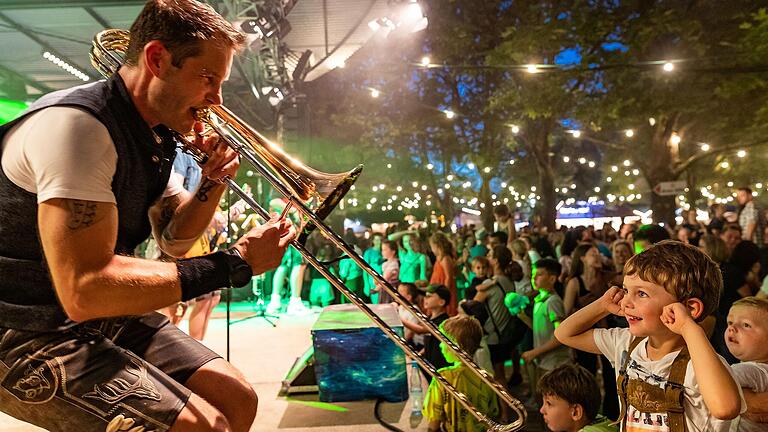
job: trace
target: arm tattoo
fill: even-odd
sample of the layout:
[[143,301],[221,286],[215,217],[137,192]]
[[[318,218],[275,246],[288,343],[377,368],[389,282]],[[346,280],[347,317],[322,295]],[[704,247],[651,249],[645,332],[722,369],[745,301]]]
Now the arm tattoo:
[[199,201],[204,202],[208,201],[209,197],[208,196],[209,192],[219,183],[206,178],[203,181],[199,187],[198,191],[195,196]]
[[173,195],[164,199],[160,210],[160,214],[157,223],[161,230],[161,231],[165,229],[170,222],[174,215],[176,210],[180,203],[180,199],[177,195]]
[[67,226],[72,230],[76,230],[82,228],[86,228],[92,225],[96,219],[96,213],[97,203],[92,201],[76,200],[68,200],[68,205],[70,212],[70,217]]

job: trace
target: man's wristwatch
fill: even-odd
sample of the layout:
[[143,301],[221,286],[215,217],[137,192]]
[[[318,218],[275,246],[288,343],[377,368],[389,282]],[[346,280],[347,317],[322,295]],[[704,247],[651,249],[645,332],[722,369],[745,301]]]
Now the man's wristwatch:
[[230,271],[229,275],[230,285],[234,287],[243,287],[249,283],[253,275],[252,267],[243,259],[238,249],[233,247],[222,252],[227,256]]

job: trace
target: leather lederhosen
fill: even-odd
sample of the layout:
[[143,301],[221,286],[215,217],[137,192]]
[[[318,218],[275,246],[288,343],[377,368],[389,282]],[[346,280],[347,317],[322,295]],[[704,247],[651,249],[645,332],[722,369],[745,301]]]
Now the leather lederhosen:
[[643,339],[634,337],[630,344],[629,349],[621,367],[621,372],[617,378],[617,387],[621,408],[618,423],[622,424],[622,431],[629,404],[641,412],[648,413],[666,412],[668,416],[668,423],[670,432],[687,432],[684,408],[684,381],[690,356],[687,345],[681,350],[673,361],[668,379],[664,388],[647,383],[643,380],[628,378],[627,369],[631,354]]

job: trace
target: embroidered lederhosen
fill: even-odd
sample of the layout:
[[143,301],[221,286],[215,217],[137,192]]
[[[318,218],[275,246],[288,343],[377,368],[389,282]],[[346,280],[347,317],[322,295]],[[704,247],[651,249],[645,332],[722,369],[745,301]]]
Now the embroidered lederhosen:
[[687,432],[684,409],[684,381],[687,367],[690,357],[687,346],[684,346],[673,361],[668,379],[664,389],[641,380],[628,378],[627,369],[630,360],[631,354],[641,341],[641,338],[633,338],[626,355],[621,366],[621,372],[617,378],[617,386],[621,408],[619,419],[617,423],[622,424],[622,430],[629,404],[642,412],[668,412],[668,423],[670,432]]

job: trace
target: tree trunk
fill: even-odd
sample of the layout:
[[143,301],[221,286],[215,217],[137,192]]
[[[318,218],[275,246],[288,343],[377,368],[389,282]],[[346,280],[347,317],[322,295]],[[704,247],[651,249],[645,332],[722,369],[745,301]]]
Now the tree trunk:
[[651,157],[638,158],[638,162],[643,170],[650,189],[650,201],[653,220],[656,224],[662,222],[670,228],[675,226],[675,196],[659,196],[653,190],[656,185],[663,182],[676,180],[678,176],[673,170],[672,166],[675,159],[674,149],[669,144],[670,137],[675,128],[679,116],[675,113],[669,116],[662,117],[651,138],[650,153]]
[[675,226],[675,211],[676,209],[675,196],[660,196],[653,192],[651,192],[651,209],[653,212],[652,216],[655,223],[663,222],[665,226],[671,228]]
[[526,127],[528,131],[526,138],[536,161],[538,176],[538,193],[541,197],[537,207],[541,225],[547,227],[550,232],[555,231],[556,205],[555,201],[556,197],[554,186],[554,174],[550,154],[549,133],[552,126],[552,121],[548,119],[542,119],[538,120],[531,120]]
[[[700,191],[696,187],[697,179],[692,169],[685,170],[688,190],[685,195],[687,202],[691,205],[691,209],[695,212],[696,207],[697,209],[697,204],[701,196]],[[683,221],[686,223],[688,221]]]
[[445,216],[446,220],[452,220],[455,213],[455,209],[452,201],[451,200],[451,195],[447,190],[442,199],[437,194],[434,196],[438,197],[436,200],[438,203],[439,211]]
[[485,204],[485,207],[481,213],[481,217],[482,223],[485,229],[489,233],[493,231],[494,216],[493,215],[493,200],[491,199],[490,178],[482,177],[482,183],[479,195],[479,201]]
[[550,233],[556,229],[556,196],[554,188],[554,173],[550,163],[545,166],[539,166],[539,186],[541,199],[539,202],[539,215],[541,219],[541,224],[547,227]]

